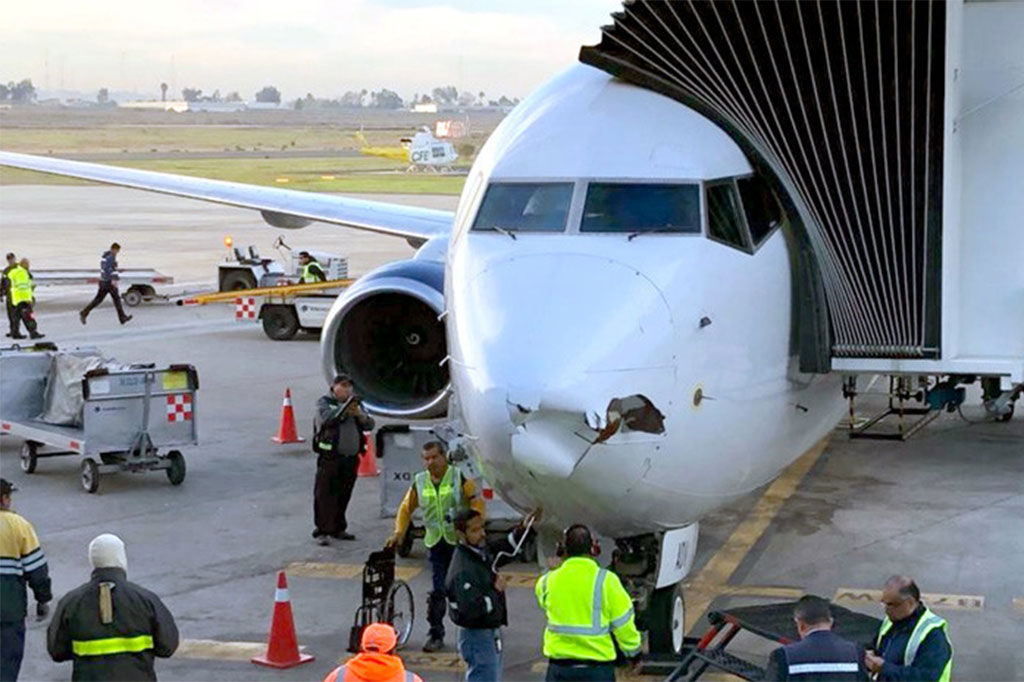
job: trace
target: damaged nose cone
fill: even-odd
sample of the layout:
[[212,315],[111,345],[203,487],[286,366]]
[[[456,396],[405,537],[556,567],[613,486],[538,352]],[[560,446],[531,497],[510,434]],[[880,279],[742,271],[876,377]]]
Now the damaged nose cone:
[[664,433],[664,416],[649,399],[642,395],[638,394],[622,398],[613,398],[608,405],[603,426],[599,429],[590,424],[599,433],[593,444],[603,443],[620,431],[638,431],[655,434]]

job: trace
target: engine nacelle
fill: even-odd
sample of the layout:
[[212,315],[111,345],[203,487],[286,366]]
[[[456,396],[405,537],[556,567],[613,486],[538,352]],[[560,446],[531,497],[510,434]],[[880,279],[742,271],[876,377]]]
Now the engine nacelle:
[[351,376],[357,392],[369,412],[382,416],[406,419],[423,419],[445,416],[450,386],[449,370],[446,363],[447,347],[445,326],[440,317],[445,308],[443,293],[444,264],[436,261],[415,259],[388,264],[368,273],[351,286],[334,303],[326,318],[321,338],[322,367],[328,380],[342,372]]
[[266,223],[274,227],[285,229],[299,229],[307,226],[313,222],[308,219],[293,215],[266,210],[262,210],[260,213]]

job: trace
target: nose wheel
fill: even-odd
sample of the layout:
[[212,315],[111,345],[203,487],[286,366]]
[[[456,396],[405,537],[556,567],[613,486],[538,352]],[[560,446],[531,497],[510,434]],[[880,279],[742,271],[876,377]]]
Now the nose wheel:
[[682,651],[686,625],[685,603],[681,582],[676,585],[655,590],[652,596],[647,619],[649,638],[649,649],[651,653],[679,655]]

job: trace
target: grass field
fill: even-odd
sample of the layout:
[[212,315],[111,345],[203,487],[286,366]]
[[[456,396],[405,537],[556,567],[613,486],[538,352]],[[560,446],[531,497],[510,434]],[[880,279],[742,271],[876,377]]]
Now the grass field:
[[[403,173],[401,164],[374,157],[338,157],[262,159],[241,158],[187,159],[161,159],[126,161],[121,163],[109,162],[113,165],[177,174],[310,191],[354,193],[402,193],[459,194],[465,181],[464,175],[425,173]],[[89,184],[82,181],[45,174],[0,167],[0,185],[35,184]]]

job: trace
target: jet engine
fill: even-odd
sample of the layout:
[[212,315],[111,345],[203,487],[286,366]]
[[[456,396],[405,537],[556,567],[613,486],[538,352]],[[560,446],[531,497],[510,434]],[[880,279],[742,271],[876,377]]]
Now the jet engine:
[[322,366],[328,381],[339,372],[349,374],[366,410],[381,416],[405,419],[424,419],[445,416],[450,382],[446,361],[447,347],[445,327],[440,315],[445,310],[443,292],[444,264],[438,261],[416,258],[385,265],[363,276],[335,301],[326,318],[321,338]]

